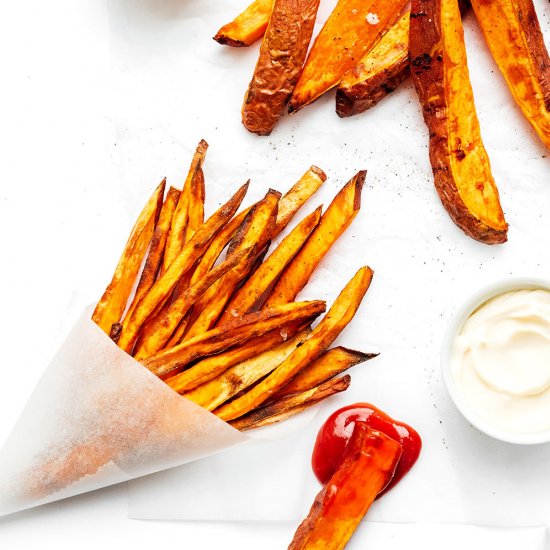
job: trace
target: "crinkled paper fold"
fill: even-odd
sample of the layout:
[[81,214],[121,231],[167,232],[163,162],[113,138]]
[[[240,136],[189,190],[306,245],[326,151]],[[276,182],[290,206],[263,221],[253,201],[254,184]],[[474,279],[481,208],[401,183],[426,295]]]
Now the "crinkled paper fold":
[[181,397],[149,371],[120,349],[90,320],[91,307],[82,315],[44,373],[0,453],[0,516],[111,485],[193,461],[245,441],[247,437],[204,409]]

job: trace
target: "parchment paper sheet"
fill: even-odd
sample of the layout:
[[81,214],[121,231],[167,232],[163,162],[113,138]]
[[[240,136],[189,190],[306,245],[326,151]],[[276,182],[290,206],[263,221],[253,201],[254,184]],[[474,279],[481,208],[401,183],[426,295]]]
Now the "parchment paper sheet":
[[107,486],[195,460],[246,440],[245,436],[205,410],[182,398],[146,369],[117,347],[90,318],[93,309],[87,308],[43,375],[0,454],[0,516],[9,513]]
[[[451,404],[440,379],[440,347],[443,333],[457,306],[481,286],[509,275],[550,276],[550,157],[516,107],[482,39],[474,17],[466,16],[465,27],[470,72],[483,136],[510,229],[508,244],[492,248],[472,241],[453,225],[436,195],[427,150],[428,134],[410,81],[363,115],[341,120],[334,113],[334,94],[329,94],[291,117],[285,115],[269,138],[249,135],[240,124],[240,107],[257,58],[257,46],[239,49],[223,48],[210,37],[247,4],[249,0],[162,0],[111,0],[110,25],[113,101],[120,181],[116,191],[134,212],[153,184],[166,174],[170,183],[181,186],[192,152],[201,137],[211,143],[205,165],[207,207],[211,212],[238,184],[252,178],[247,204],[260,197],[270,185],[284,191],[312,164],[318,164],[330,177],[303,215],[319,204],[327,205],[336,192],[359,168],[368,169],[361,210],[354,223],[325,259],[300,297],[332,300],[357,268],[366,262],[376,271],[373,284],[355,319],[336,343],[368,351],[381,351],[380,358],[353,369],[351,389],[327,403],[307,428],[279,442],[238,449],[130,484],[130,515],[137,518],[251,520],[301,519],[319,488],[308,463],[317,428],[332,409],[356,401],[369,401],[417,428],[425,441],[420,461],[408,477],[369,511],[369,519],[393,522],[435,521],[509,525],[547,525],[550,520],[550,446],[515,447],[486,438],[466,423]],[[534,1],[545,36],[550,37],[550,6],[546,0]],[[323,0],[317,23],[318,31],[335,2]]]

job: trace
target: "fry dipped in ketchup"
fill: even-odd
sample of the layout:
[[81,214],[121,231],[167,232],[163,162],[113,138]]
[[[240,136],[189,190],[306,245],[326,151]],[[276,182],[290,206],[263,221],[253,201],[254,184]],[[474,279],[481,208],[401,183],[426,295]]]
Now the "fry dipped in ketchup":
[[376,498],[393,486],[408,472],[418,458],[421,448],[421,439],[416,431],[405,424],[395,421],[371,405],[363,403],[343,408],[332,414],[319,431],[312,458],[313,470],[319,480],[326,484],[317,496],[307,517],[297,529],[289,550],[339,550],[344,548],[362,519]]

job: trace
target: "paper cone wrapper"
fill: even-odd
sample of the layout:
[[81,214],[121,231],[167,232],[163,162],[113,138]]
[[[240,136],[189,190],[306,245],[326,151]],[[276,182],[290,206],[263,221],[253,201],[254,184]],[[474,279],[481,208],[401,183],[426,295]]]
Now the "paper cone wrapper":
[[43,375],[0,453],[0,516],[139,477],[196,460],[248,440],[246,436],[201,407],[180,396],[144,367],[116,346],[91,319],[92,308],[87,308]]

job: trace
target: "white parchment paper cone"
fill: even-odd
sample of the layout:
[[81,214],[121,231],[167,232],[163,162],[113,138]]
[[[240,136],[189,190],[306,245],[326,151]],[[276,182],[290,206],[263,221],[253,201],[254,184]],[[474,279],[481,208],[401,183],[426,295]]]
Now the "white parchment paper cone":
[[116,346],[91,319],[92,308],[87,308],[44,373],[0,453],[0,516],[100,488],[196,460],[245,441],[247,437],[204,409],[181,397],[145,368]]

